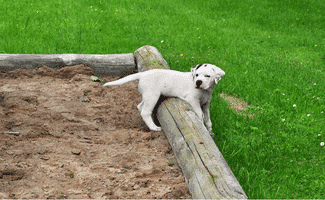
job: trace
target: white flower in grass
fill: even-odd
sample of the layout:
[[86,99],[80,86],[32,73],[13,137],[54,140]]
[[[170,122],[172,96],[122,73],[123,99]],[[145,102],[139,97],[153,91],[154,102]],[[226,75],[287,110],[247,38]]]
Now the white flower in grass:
[[163,40],[160,42],[163,43]]
[[307,114],[308,118],[310,115],[311,114]]
[[315,96],[312,97],[315,98]]
[[284,93],[283,95],[285,95]]
[[289,99],[286,100],[289,101]]
[[283,117],[282,121],[284,122],[285,120]]
[[316,85],[316,83],[313,84]]
[[296,104],[294,104],[293,107],[296,107]]
[[318,136],[321,136],[321,134],[318,134]]
[[321,142],[320,145],[323,146],[324,146],[324,142]]

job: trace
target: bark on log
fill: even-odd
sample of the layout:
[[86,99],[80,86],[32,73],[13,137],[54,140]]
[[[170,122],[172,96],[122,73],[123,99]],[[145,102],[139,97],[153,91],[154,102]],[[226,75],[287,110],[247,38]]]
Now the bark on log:
[[72,65],[85,64],[94,70],[95,75],[109,76],[114,75],[124,76],[136,72],[136,66],[133,53],[128,53],[126,54],[115,54],[101,55],[79,54],[0,54],[0,71],[5,73],[19,68],[34,69],[40,67],[44,65],[53,69],[60,69],[66,66]]

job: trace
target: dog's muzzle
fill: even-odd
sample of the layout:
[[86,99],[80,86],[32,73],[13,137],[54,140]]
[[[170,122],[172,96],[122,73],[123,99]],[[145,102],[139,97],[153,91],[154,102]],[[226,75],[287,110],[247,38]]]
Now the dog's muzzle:
[[202,81],[201,80],[197,80],[195,86],[195,88],[200,88],[200,85],[202,85]]

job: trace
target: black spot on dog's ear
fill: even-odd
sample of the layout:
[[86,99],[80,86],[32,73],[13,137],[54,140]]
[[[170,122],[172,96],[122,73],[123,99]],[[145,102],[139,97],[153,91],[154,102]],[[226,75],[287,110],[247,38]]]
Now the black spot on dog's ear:
[[202,66],[204,64],[199,64],[198,66],[197,64],[196,70]]

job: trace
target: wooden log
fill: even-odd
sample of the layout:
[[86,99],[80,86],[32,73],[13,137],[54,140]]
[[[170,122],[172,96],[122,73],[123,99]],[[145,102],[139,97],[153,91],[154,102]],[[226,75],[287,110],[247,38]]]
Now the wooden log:
[[[220,199],[218,198],[228,199],[232,198],[239,199],[246,199],[248,198],[214,142],[205,127],[196,115],[191,106],[186,102],[177,98],[162,98],[162,102],[157,104],[157,117],[159,122],[167,137],[185,177],[190,191],[194,199]],[[156,48],[147,45],[137,50],[134,54],[138,63],[138,71],[144,71],[150,69],[162,68],[169,69],[168,65]]]
[[85,64],[94,70],[96,76],[100,75],[105,76],[117,75],[122,76],[136,72],[136,66],[133,53],[128,53],[126,54],[115,54],[101,55],[79,54],[0,54],[0,71],[5,73],[19,68],[34,69],[44,65],[53,69],[60,69],[66,66],[72,65]]
[[146,70],[155,69],[169,69],[168,65],[167,63],[159,52],[156,48],[152,46],[147,45],[145,46],[144,46],[135,51],[134,55],[137,63],[137,68],[139,72],[148,71]]

